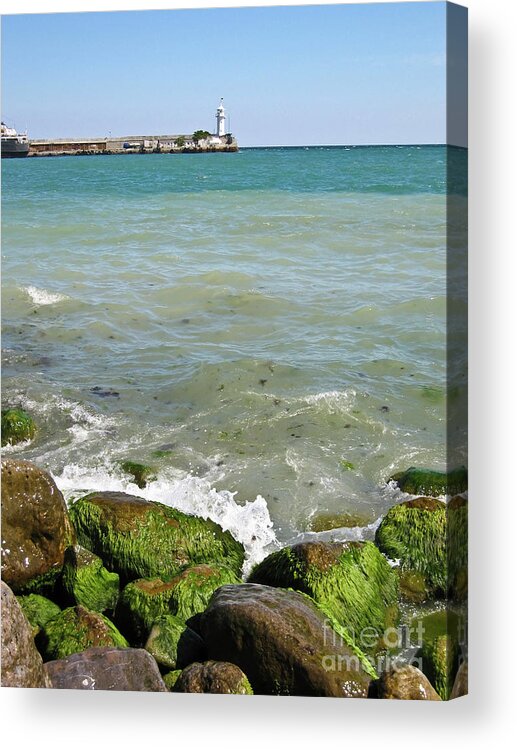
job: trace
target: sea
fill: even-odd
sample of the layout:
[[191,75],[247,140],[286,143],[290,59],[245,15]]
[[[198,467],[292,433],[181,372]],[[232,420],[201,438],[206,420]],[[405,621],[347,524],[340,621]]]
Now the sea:
[[[49,470],[68,501],[90,490],[121,490],[216,520],[245,544],[248,568],[275,547],[306,539],[371,539],[383,513],[401,497],[389,476],[412,465],[446,468],[447,150],[445,146],[395,147],[314,147],[241,149],[238,153],[133,155],[36,158],[2,161],[2,234],[3,406],[23,406],[39,424],[35,440],[5,450]],[[120,466],[127,459],[152,465],[156,476],[142,491]],[[348,514],[353,522],[331,530],[313,531],[321,514]]]

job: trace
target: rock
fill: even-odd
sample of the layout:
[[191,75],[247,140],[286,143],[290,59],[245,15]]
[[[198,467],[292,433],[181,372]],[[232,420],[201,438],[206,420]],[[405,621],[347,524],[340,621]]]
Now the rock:
[[133,478],[137,486],[141,489],[145,488],[148,482],[156,480],[156,470],[152,467],[141,463],[130,461],[123,461],[121,465],[122,470]]
[[241,570],[244,558],[244,547],[233,538],[231,534],[212,521],[189,515],[165,505],[122,493],[110,492],[100,492],[91,494],[76,501],[70,508],[70,515],[81,544],[101,557],[108,569],[118,572],[125,581],[140,578],[160,576],[163,580],[174,576],[187,565],[216,562],[223,563],[238,574]]
[[208,661],[204,663],[193,663],[184,669],[174,683],[174,692],[183,693],[204,693],[221,694],[252,695],[253,691],[247,677],[236,665],[226,662]]
[[398,614],[397,598],[398,592],[398,576],[372,542],[349,542],[341,543],[305,542],[273,553],[255,567],[248,582],[295,589],[311,596],[321,608],[349,632],[357,646],[364,651],[375,648],[383,636],[386,629],[394,625]]
[[32,628],[25,616],[15,596],[9,587],[2,580],[1,587],[1,679],[2,687],[47,687],[48,685],[43,666],[42,658],[38,652],[34,643]]
[[447,591],[447,528],[446,505],[438,499],[419,497],[394,506],[387,512],[377,530],[375,540],[380,550],[393,560],[399,560],[402,571],[415,571],[424,575],[428,592],[443,597]]
[[440,695],[436,692],[427,678],[419,669],[411,665],[404,664],[395,666],[382,674],[379,679],[371,683],[370,690],[368,697],[372,698],[404,700],[424,700],[437,701],[441,700]]
[[157,664],[148,652],[142,649],[124,648],[90,648],[82,652],[73,654],[67,658],[49,662],[44,667],[52,687],[58,689],[104,690],[128,691],[166,692],[167,688],[161,678]]
[[377,676],[362,653],[347,646],[332,628],[329,621],[310,598],[298,592],[256,584],[225,585],[215,592],[208,607],[201,617],[201,629],[210,659],[230,662],[240,667],[247,676],[255,693],[313,696],[366,697],[371,677]]
[[173,670],[163,675],[163,680],[165,684],[169,691],[173,691],[173,689],[182,672],[181,668],[176,670]]
[[214,591],[222,585],[240,583],[241,581],[232,570],[222,565],[209,564],[201,564],[186,568],[170,581],[171,596],[169,600],[170,611],[185,620],[205,610]]
[[36,635],[44,625],[59,614],[61,610],[59,606],[50,600],[38,594],[30,594],[17,597],[21,608],[28,621],[33,629],[33,635]]
[[174,615],[163,615],[154,623],[144,648],[155,658],[160,668],[170,670],[181,669],[195,661],[202,660],[205,656],[205,646],[199,635],[192,630],[181,620]]
[[101,559],[88,550],[76,545],[68,548],[65,553],[61,582],[64,598],[68,605],[81,605],[90,610],[101,612],[114,610],[119,596],[119,574],[109,572],[104,566]]
[[457,601],[464,601],[468,594],[468,501],[463,497],[459,495],[452,498],[447,505],[447,540],[449,595]]
[[153,624],[160,616],[172,613],[169,603],[171,599],[174,584],[166,583],[157,577],[153,579],[138,579],[127,584],[120,595],[115,614],[115,621],[120,629],[129,639],[132,643],[144,645]]
[[425,495],[435,497],[443,495],[454,495],[462,493],[466,491],[468,487],[468,475],[466,467],[460,467],[447,473],[425,469],[412,467],[405,471],[397,473],[391,476],[388,481],[394,481],[402,491],[414,495]]
[[454,681],[453,687],[450,695],[450,699],[458,698],[468,694],[468,661],[463,661],[460,665]]
[[399,575],[400,595],[406,600],[415,604],[422,603],[430,596],[427,588],[425,576],[420,572],[413,570],[401,570],[396,568]]
[[452,690],[454,678],[457,668],[459,652],[457,640],[450,634],[444,634],[436,637],[431,644],[424,642],[422,653],[423,655],[423,671],[430,680],[441,699],[445,701],[449,699]]
[[29,462],[5,458],[2,461],[2,577],[16,593],[37,593],[44,594],[52,592],[63,563],[65,550],[73,541],[73,534],[64,499],[50,475]]
[[57,616],[43,626],[37,638],[37,644],[40,651],[46,661],[65,658],[72,654],[81,652],[91,647],[129,647],[128,643],[110,620],[99,613],[89,611],[81,606],[66,608]]
[[36,430],[35,424],[33,420],[24,410],[17,408],[13,408],[1,411],[1,446],[12,445],[28,440],[32,440],[35,436]]
[[341,528],[363,527],[368,525],[374,520],[371,515],[356,513],[317,513],[309,519],[308,530],[315,532],[321,532],[334,529]]

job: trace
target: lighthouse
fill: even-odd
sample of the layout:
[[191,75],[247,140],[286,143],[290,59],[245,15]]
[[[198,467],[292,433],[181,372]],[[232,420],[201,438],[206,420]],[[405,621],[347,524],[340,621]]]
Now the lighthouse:
[[217,109],[216,114],[216,134],[219,138],[225,136],[226,132],[225,122],[226,118],[225,112],[223,104],[223,98],[221,98],[220,103]]

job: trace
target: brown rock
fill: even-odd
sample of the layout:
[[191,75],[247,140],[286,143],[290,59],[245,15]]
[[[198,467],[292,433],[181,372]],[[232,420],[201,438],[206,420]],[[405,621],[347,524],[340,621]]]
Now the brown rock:
[[240,667],[247,676],[255,693],[311,696],[366,697],[370,680],[367,663],[364,657],[353,652],[332,629],[328,619],[309,598],[297,592],[258,584],[225,585],[216,591],[200,621],[201,633],[206,643],[209,658],[220,661],[228,661]]
[[29,462],[3,458],[2,463],[2,577],[15,592],[36,590],[43,594],[45,587],[51,587],[62,566],[66,547],[71,543],[73,534],[64,499],[50,475]]
[[2,580],[1,587],[1,681],[2,687],[47,687],[47,681],[44,671],[42,659],[35,646],[33,638],[33,631],[11,589]]
[[461,663],[455,678],[453,687],[450,695],[450,699],[458,698],[464,696],[468,694],[468,662],[465,661]]
[[207,693],[249,695],[253,693],[249,681],[239,667],[227,662],[208,661],[204,663],[193,663],[184,669],[174,686],[174,692],[189,693]]
[[369,695],[368,697],[372,698],[406,700],[421,700],[440,701],[441,699],[425,675],[417,668],[410,665],[404,664],[394,666],[390,669],[382,674],[379,679],[371,683]]
[[144,650],[127,648],[121,649],[105,647],[106,648],[91,648],[63,659],[46,663],[45,670],[53,688],[62,689],[134,691],[159,692],[168,692],[159,672],[158,666],[150,654]]

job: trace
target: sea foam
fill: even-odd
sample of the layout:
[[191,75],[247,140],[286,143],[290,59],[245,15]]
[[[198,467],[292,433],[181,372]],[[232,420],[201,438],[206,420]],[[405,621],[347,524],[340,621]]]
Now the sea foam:
[[69,299],[66,295],[31,286],[22,287],[22,290],[30,297],[32,302],[37,305],[50,305]]

